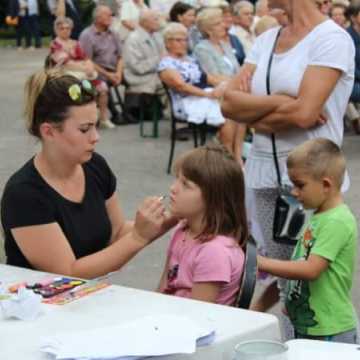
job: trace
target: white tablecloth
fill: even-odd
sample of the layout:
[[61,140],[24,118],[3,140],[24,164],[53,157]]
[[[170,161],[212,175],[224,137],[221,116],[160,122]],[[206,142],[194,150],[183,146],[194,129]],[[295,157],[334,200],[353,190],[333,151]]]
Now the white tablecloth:
[[293,340],[286,342],[289,347],[289,351],[288,360],[360,360],[360,345],[353,345],[338,343],[318,341],[297,339],[299,340]]
[[[78,330],[115,325],[147,315],[168,314],[185,315],[197,321],[212,324],[216,331],[216,338],[213,344],[199,349],[192,355],[180,355],[165,357],[161,359],[194,359],[219,360],[223,359],[223,354],[228,352],[240,341],[256,339],[280,340],[280,332],[277,318],[271,315],[253,312],[225,306],[217,305],[119,286],[111,286],[66,305],[43,305],[45,313],[33,322],[28,322],[17,320],[6,320],[0,317],[0,359],[7,360],[33,360],[46,359],[47,357],[39,351],[40,341],[43,336],[71,330]],[[49,274],[0,264],[0,282],[7,284],[12,284],[23,281],[34,283]]]

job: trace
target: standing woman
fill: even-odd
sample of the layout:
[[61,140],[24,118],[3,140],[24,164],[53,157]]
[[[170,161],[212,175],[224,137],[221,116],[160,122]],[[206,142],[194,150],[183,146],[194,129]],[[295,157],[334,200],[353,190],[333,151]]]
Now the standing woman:
[[13,175],[6,184],[1,203],[1,219],[5,237],[5,250],[8,264],[28,268],[80,278],[94,278],[118,269],[165,230],[164,208],[159,197],[148,198],[139,209],[134,223],[125,220],[116,195],[116,179],[104,158],[94,151],[99,138],[96,127],[97,117],[94,89],[88,80],[81,81],[58,70],[39,71],[30,77],[26,86],[26,115],[28,132],[40,140],[41,150]]
[[[316,0],[269,0],[269,9],[277,8],[286,12],[290,21],[279,34],[279,27],[269,30],[257,38],[255,44],[238,76],[230,83],[225,93],[222,108],[224,116],[249,125],[256,129],[251,152],[246,163],[246,184],[254,193],[256,210],[266,244],[267,253],[271,257],[281,259],[289,259],[292,252],[292,247],[275,243],[272,237],[272,228],[275,200],[278,194],[277,185],[277,177],[273,158],[271,134],[275,133],[277,153],[282,177],[286,183],[291,184],[287,178],[286,161],[287,155],[297,145],[309,139],[324,137],[330,139],[341,147],[343,139],[343,118],[352,89],[354,80],[354,46],[350,37],[346,32],[319,11]],[[252,308],[264,311],[276,302],[276,289],[274,285]],[[274,54],[269,79],[271,95],[267,96],[266,83],[268,64],[275,43]],[[285,281],[279,278],[280,300],[284,300],[284,289]]]

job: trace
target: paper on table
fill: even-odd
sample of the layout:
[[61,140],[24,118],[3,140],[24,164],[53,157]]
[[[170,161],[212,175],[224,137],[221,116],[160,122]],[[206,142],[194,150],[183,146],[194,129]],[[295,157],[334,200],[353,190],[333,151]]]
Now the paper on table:
[[19,288],[17,294],[11,295],[10,299],[0,301],[0,307],[5,318],[16,318],[22,320],[35,320],[40,314],[42,309],[41,304],[42,297],[25,288]]
[[[180,353],[194,353],[196,349],[196,342],[200,337],[203,345],[214,340],[214,331],[199,324],[188,318],[184,317],[169,315],[162,315],[160,316],[147,316],[121,325],[63,334],[59,334],[54,336],[44,338],[42,342],[41,351],[53,354],[58,359],[76,359],[80,358],[99,359],[105,358],[114,359],[132,357],[158,356],[162,355]],[[208,342],[205,340],[208,335]]]

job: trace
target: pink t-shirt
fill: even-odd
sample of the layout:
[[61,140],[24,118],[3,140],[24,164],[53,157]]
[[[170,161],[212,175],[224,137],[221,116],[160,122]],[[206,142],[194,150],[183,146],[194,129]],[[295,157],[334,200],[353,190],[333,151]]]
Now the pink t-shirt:
[[209,282],[218,282],[222,283],[220,292],[215,302],[219,304],[230,305],[234,303],[240,284],[240,280],[243,272],[244,260],[244,252],[233,238],[225,236],[218,236],[209,241],[203,242],[193,239],[189,240],[185,240],[185,233],[182,224],[176,228],[168,249],[168,255],[169,263],[166,286],[163,292],[169,294],[189,298],[194,283]]

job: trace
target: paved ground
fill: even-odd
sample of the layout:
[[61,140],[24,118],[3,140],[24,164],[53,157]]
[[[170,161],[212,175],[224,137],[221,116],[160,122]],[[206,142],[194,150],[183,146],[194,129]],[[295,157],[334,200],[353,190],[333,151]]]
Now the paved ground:
[[[166,175],[165,171],[169,150],[169,142],[170,124],[166,122],[161,122],[159,139],[142,139],[139,135],[138,125],[127,126],[101,132],[101,140],[98,146],[98,151],[105,156],[118,178],[118,192],[127,217],[132,218],[138,205],[145,196],[167,194],[173,177]],[[20,52],[10,49],[0,49],[0,81],[2,85],[0,89],[0,194],[10,175],[22,165],[36,150],[37,142],[25,132],[24,123],[21,116],[22,108],[22,94],[24,81],[28,75],[42,66],[45,55],[44,50],[34,52],[26,51]],[[164,237],[146,249],[125,267],[114,277],[114,281],[119,284],[144,289],[155,289],[162,270],[168,237]],[[346,198],[356,215],[360,219],[360,195],[358,191],[360,182],[360,165],[359,161],[360,143],[360,138],[348,133],[345,138],[345,151],[347,155],[352,182],[351,190],[347,193]],[[359,270],[358,268],[354,289],[354,301],[360,314],[360,308]],[[191,146],[190,142],[177,142],[177,153]],[[0,261],[4,259],[0,252]]]

